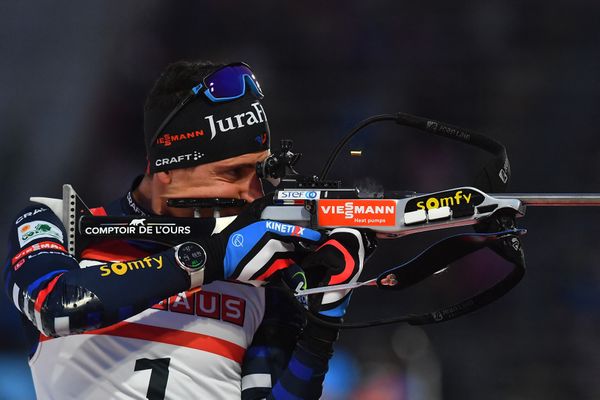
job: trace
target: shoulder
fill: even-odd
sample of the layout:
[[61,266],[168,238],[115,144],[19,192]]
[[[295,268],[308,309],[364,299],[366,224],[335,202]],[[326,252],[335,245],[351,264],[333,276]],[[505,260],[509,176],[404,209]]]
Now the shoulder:
[[33,204],[21,210],[15,218],[10,228],[10,238],[13,239],[16,237],[20,248],[30,243],[36,242],[42,239],[53,239],[62,243],[66,234],[62,223],[58,216],[47,207],[40,204]]

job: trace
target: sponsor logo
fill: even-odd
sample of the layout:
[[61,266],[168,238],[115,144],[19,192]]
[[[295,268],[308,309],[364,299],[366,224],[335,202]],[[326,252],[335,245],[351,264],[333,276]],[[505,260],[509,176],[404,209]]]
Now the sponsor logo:
[[506,184],[509,178],[508,179],[508,175],[504,169],[500,169],[499,172],[499,178],[500,178],[502,182]]
[[54,238],[63,243],[63,235],[61,230],[55,225],[49,222],[40,220],[35,220],[19,226],[17,229],[19,243],[21,247],[33,240],[46,237],[50,238]]
[[174,223],[146,223],[144,218],[139,219],[134,219],[127,224],[121,223],[107,224],[101,224],[97,226],[87,226],[83,228],[84,235],[99,236],[132,235],[187,235],[191,234],[191,226],[185,226],[177,225]]
[[197,292],[183,292],[164,300],[152,307],[155,309],[192,315],[220,320],[240,326],[244,326],[246,301],[242,298],[229,295],[202,290]]
[[453,318],[457,314],[461,312],[465,309],[473,306],[474,302],[473,300],[467,300],[467,301],[440,311],[436,311],[431,314],[435,321],[439,321],[446,320]]
[[66,253],[66,249],[61,245],[57,243],[49,241],[44,241],[32,245],[22,250],[18,253],[12,258],[11,263],[13,264],[25,256],[37,251],[42,250],[58,250]]
[[[206,116],[205,118],[209,123],[211,135],[211,140],[219,133],[223,133],[256,124],[266,122],[266,117],[262,105],[257,101],[251,104],[252,110],[229,117],[223,119],[215,120],[213,115]],[[265,143],[266,141],[266,134],[265,136]]]
[[202,158],[206,154],[195,151],[192,153],[184,154],[173,157],[157,159],[155,162],[155,166],[161,166],[173,164],[177,164],[186,161],[192,161],[190,160],[196,161]]
[[320,193],[316,191],[284,191],[286,190],[278,192],[277,198],[281,200],[291,199],[296,200],[312,200],[316,199],[320,197]]
[[504,163],[502,167],[499,171],[498,175],[502,182],[505,184],[508,182],[509,178],[510,167],[509,163],[508,158],[505,158]]
[[439,132],[444,134],[447,136],[459,138],[463,140],[469,140],[471,136],[468,132],[463,131],[459,129],[439,124],[438,122],[432,121],[428,121],[426,124],[426,128],[435,132]]
[[18,262],[18,263],[13,265],[14,272],[15,271],[16,271],[25,263],[25,259],[23,259]]
[[518,238],[513,237],[511,240],[511,244],[513,248],[515,251],[519,251],[521,247],[521,246],[520,242]]
[[263,133],[262,135],[259,135],[255,137],[255,141],[259,144],[266,144],[268,136],[267,137],[267,133]]
[[243,243],[244,239],[243,235],[239,234],[236,234],[232,236],[231,241],[234,247],[243,247]]
[[144,211],[140,209],[133,199],[132,196],[131,192],[128,192],[126,198],[129,206],[136,214],[143,215],[147,215]]
[[176,134],[165,134],[160,137],[156,139],[156,144],[162,145],[166,147],[171,146],[173,142],[179,142],[188,140],[196,138],[204,135],[204,130],[199,130],[201,131],[196,130],[196,131],[184,133]]
[[29,260],[41,255],[57,255],[65,257],[72,258],[69,254],[65,252],[55,251],[40,251],[34,253],[27,256],[27,260]]
[[37,208],[30,212],[28,212],[19,217],[16,221],[15,224],[16,225],[20,224],[24,219],[37,214],[44,211],[46,211],[49,209],[41,207],[43,208]]
[[452,208],[465,206],[466,205],[475,206],[483,202],[484,198],[481,194],[475,191],[466,189],[447,191],[434,194],[413,199],[407,203],[405,211],[407,212],[421,210],[428,210],[437,209],[441,207],[448,207]]
[[304,234],[305,228],[299,226],[293,225],[272,221],[266,221],[265,224],[266,229],[272,232],[279,233],[287,235],[296,236],[301,236]]
[[101,276],[104,277],[114,274],[121,276],[127,274],[129,271],[143,269],[155,269],[160,270],[163,266],[163,256],[157,257],[146,257],[142,259],[124,262],[116,262],[105,265],[100,266],[100,270],[102,271]]
[[416,204],[418,209],[426,210],[432,209],[436,209],[442,207],[451,207],[455,205],[466,204],[471,203],[472,193],[464,193],[461,189],[452,194],[454,195],[444,197],[440,196],[436,197],[430,197],[425,200],[419,201]]
[[347,225],[358,226],[394,226],[396,221],[396,202],[392,200],[328,200],[324,199],[319,201],[318,214],[318,219],[319,225],[326,226],[343,226]]

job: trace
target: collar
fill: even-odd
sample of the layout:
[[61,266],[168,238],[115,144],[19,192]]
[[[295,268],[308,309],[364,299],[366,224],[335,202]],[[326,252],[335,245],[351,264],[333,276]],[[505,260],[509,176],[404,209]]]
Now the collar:
[[138,215],[143,216],[154,215],[152,212],[146,209],[136,202],[133,196],[133,192],[139,185],[143,179],[144,175],[138,175],[134,180],[129,190],[126,194],[121,200],[121,207],[125,214],[126,215]]

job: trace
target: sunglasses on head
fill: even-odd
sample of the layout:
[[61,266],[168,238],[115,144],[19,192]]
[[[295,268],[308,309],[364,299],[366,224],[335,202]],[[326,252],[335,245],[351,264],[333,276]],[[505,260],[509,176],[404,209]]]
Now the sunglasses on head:
[[201,93],[205,95],[209,100],[216,103],[234,100],[244,96],[248,87],[256,98],[261,99],[264,97],[258,81],[248,65],[242,62],[236,62],[219,68],[203,78],[202,82],[192,88],[190,92],[169,114],[163,121],[155,133],[150,143],[154,143],[156,139],[175,116],[184,106]]
[[205,77],[202,81],[203,82],[191,89],[196,96],[204,88],[203,94],[209,99],[214,102],[220,102],[233,100],[245,96],[247,85],[254,95],[261,100],[264,97],[259,83],[248,65],[244,63],[239,62],[237,63],[229,64],[214,71]]

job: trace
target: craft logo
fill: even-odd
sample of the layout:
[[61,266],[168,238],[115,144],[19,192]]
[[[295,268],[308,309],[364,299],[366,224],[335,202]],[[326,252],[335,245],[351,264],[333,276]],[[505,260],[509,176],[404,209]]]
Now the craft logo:
[[127,274],[129,271],[143,269],[155,269],[160,270],[163,266],[163,256],[157,257],[146,257],[142,259],[124,262],[116,262],[109,264],[100,266],[100,270],[102,271],[101,276],[104,277],[114,274],[121,276]]
[[136,214],[143,215],[148,215],[141,209],[140,209],[133,199],[132,196],[131,192],[128,192],[126,198],[129,206]]
[[396,222],[396,201],[392,200],[335,200],[328,200],[324,199],[319,201],[318,208],[318,223],[322,226],[394,226]]
[[54,238],[63,243],[63,235],[61,230],[55,225],[49,222],[40,220],[35,220],[22,225],[17,228],[19,243],[21,247],[33,240],[41,238]]
[[201,131],[196,130],[196,131],[178,134],[165,134],[160,137],[156,139],[156,143],[167,147],[172,145],[172,143],[177,142],[185,141],[187,140],[196,138],[204,135],[204,130],[199,130]]
[[25,218],[35,215],[41,212],[49,210],[46,208],[37,208],[30,212],[28,212],[21,216],[15,221],[15,225],[17,225],[22,222]]
[[165,158],[160,158],[155,161],[155,166],[161,166],[165,165],[176,164],[186,161],[196,161],[201,159],[205,154],[197,151],[193,151],[192,153],[183,154],[176,156]]
[[97,225],[85,226],[82,230],[82,234],[93,236],[111,236],[144,235],[187,235],[191,234],[191,226],[185,225],[177,225],[176,223],[164,222],[147,222],[145,218],[136,218],[127,222],[101,223]]
[[441,207],[447,207],[454,208],[468,205],[471,206],[475,206],[481,204],[484,199],[483,195],[476,191],[465,188],[442,192],[426,196],[419,197],[411,200],[406,204],[405,212],[410,212],[412,211],[437,209]]
[[41,250],[58,250],[66,252],[66,249],[61,245],[57,243],[49,241],[44,241],[32,245],[24,249],[18,253],[12,258],[11,263],[13,264],[25,256],[34,252]]
[[[266,116],[262,105],[257,101],[251,104],[252,110],[222,119],[215,120],[213,115],[206,116],[205,118],[209,123],[211,135],[211,140],[219,133],[223,133],[259,123],[264,123],[266,120]],[[266,134],[265,136],[265,142],[266,140]]]

